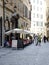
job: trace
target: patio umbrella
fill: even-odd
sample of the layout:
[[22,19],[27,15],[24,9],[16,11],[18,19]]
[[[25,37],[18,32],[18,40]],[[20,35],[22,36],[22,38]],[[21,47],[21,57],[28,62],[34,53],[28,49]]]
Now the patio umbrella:
[[24,30],[24,34],[30,34],[31,32],[27,30]]
[[8,34],[12,33],[12,30],[5,32],[6,35],[10,35]]
[[21,29],[16,28],[11,31],[14,33],[22,33],[22,29]]

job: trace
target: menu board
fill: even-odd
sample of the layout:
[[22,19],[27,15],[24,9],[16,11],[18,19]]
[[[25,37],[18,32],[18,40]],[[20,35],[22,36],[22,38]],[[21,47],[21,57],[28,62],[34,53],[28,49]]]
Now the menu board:
[[17,47],[17,40],[12,40],[12,47],[18,48]]

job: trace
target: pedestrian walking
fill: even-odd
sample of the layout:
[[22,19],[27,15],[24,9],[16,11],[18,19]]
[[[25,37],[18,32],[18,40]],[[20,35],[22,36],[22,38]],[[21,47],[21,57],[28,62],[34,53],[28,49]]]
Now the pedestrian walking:
[[38,44],[41,45],[41,36],[39,34],[38,39]]
[[36,34],[35,39],[36,47],[38,44],[38,36]]
[[46,36],[44,34],[43,40],[44,38],[44,43],[46,43]]
[[39,34],[37,37],[37,41],[36,46],[39,45],[41,45],[41,36]]

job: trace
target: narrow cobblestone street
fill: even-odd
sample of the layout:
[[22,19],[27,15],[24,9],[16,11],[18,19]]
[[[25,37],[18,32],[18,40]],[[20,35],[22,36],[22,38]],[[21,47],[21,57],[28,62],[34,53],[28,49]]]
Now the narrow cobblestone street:
[[49,65],[49,43],[44,43],[46,44],[42,43],[41,46],[36,46],[33,44],[32,44],[21,50],[13,50],[10,48],[1,48],[0,51],[0,65]]

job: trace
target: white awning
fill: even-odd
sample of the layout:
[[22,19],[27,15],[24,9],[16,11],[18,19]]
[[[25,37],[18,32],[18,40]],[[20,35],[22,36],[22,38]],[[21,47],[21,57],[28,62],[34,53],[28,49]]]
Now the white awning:
[[30,34],[31,32],[27,30],[24,30],[25,35],[26,34]]
[[5,32],[6,35],[10,35],[8,34],[12,33],[12,30]]
[[15,29],[5,32],[6,35],[9,35],[11,33],[22,33],[22,29],[15,28]]
[[22,33],[22,29],[15,28],[15,30],[14,28],[12,32],[15,33]]
[[17,29],[13,29],[13,33],[21,33],[26,34],[30,34],[30,31],[21,29],[15,28]]
[[28,34],[32,34],[30,31],[17,28],[14,29],[6,32],[4,33],[8,35],[11,33],[17,33]]

